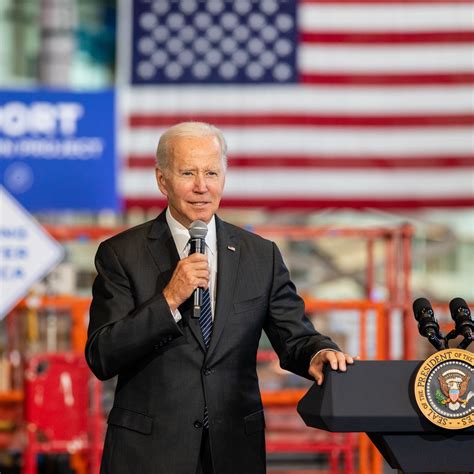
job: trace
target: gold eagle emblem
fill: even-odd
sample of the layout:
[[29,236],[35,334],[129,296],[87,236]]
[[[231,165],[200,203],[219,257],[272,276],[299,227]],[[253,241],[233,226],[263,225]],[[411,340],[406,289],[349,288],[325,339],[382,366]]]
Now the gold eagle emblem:
[[452,410],[457,410],[461,407],[465,407],[473,395],[474,397],[474,392],[470,392],[466,398],[462,398],[466,392],[469,385],[470,375],[458,369],[449,369],[438,376],[441,391],[444,396],[443,398],[437,400],[443,405],[447,405]]

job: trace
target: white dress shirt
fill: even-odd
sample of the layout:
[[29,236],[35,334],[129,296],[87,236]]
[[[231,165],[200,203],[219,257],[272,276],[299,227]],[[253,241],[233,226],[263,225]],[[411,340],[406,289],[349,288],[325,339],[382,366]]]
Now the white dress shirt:
[[[217,256],[217,243],[215,219],[214,215],[208,225],[208,232],[205,239],[206,247],[206,253],[208,258],[210,273],[209,291],[211,300],[212,310],[212,316],[214,319],[214,315],[216,296]],[[190,237],[189,230],[175,219],[168,208],[166,211],[166,220],[169,227],[180,258],[181,259],[187,257],[189,254],[189,241]],[[176,322],[181,321],[181,315],[178,309],[175,311],[171,311]]]

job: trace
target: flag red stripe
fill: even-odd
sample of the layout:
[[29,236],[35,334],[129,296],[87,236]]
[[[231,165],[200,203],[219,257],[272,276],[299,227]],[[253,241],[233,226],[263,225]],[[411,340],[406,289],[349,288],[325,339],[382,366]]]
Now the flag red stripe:
[[196,113],[194,114],[131,114],[129,118],[129,126],[134,127],[153,127],[168,126],[182,121],[197,120],[217,124],[221,127],[230,126],[246,127],[271,126],[296,126],[301,127],[305,126],[332,127],[400,127],[439,126],[444,128],[452,126],[463,126],[474,125],[474,114],[430,115],[360,115],[354,116],[289,114],[279,115],[275,113],[270,115],[264,114],[240,114],[236,115],[219,113],[209,114]]
[[[249,196],[247,199],[239,198],[222,198],[221,207],[236,208],[266,208],[267,210],[290,209],[305,209],[305,210],[330,207],[338,207],[362,209],[367,208],[396,209],[401,209],[427,207],[469,207],[474,206],[474,198],[419,198],[393,199],[365,198],[347,198],[329,199],[323,198],[319,199],[309,198],[288,198],[282,199],[281,195],[263,198]],[[123,202],[126,209],[137,207],[148,209],[153,208],[163,208],[167,205],[165,199],[157,198],[126,198]]]
[[[265,168],[269,169],[282,168],[290,168],[363,169],[369,168],[374,169],[380,168],[387,169],[403,169],[424,168],[431,169],[461,167],[474,167],[474,155],[468,156],[418,156],[401,158],[396,156],[362,157],[326,156],[314,157],[292,156],[263,156],[229,156],[229,166],[233,168]],[[151,155],[130,155],[127,160],[127,168],[155,168],[155,158]]]
[[335,74],[305,73],[300,75],[299,79],[302,84],[312,84],[338,86],[343,86],[348,85],[355,86],[359,85],[364,86],[370,85],[387,86],[391,86],[434,85],[447,85],[474,84],[474,73],[468,72],[460,72],[456,73],[411,73],[397,74],[377,73],[365,74],[355,73]]
[[467,43],[474,42],[474,31],[453,31],[411,32],[314,32],[304,31],[300,33],[300,40],[307,43],[352,44],[375,44],[379,45],[386,44],[392,44],[397,47],[400,44],[462,43]]

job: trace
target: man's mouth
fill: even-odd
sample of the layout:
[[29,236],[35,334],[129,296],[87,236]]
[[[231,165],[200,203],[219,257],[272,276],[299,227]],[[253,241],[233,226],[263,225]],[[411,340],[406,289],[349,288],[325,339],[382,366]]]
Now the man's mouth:
[[196,201],[198,202],[190,202],[190,203],[192,206],[201,207],[205,206],[211,203],[207,202],[201,201]]

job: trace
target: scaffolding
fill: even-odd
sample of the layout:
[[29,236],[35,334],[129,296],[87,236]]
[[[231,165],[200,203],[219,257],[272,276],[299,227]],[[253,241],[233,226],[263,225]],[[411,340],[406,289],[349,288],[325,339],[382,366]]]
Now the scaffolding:
[[[350,336],[357,338],[360,358],[390,359],[392,355],[391,334],[394,318],[401,315],[403,330],[402,359],[415,358],[414,340],[416,326],[411,315],[410,277],[412,228],[406,224],[392,228],[340,228],[256,227],[250,230],[270,239],[314,242],[321,238],[339,239],[350,238],[364,239],[366,264],[363,278],[364,298],[353,300],[321,300],[304,293],[306,314],[310,317],[320,318],[326,313],[331,320],[338,317],[335,313],[348,312],[356,316],[358,331]],[[85,345],[90,298],[67,295],[31,295],[18,305],[6,318],[8,338],[6,350],[12,363],[9,390],[0,392],[0,407],[9,407],[12,427],[19,424],[18,411],[28,398],[25,394],[25,369],[38,354],[54,348],[82,355]],[[296,413],[295,405],[308,388],[283,388],[273,390],[262,389],[262,398],[267,414],[267,453],[323,453],[327,455],[330,472],[355,472],[355,460],[358,459],[358,473],[382,473],[382,459],[365,435],[318,433],[313,429],[302,427]],[[54,238],[63,242],[92,242],[102,240],[123,229],[90,226],[76,227],[50,225],[47,229]],[[93,411],[96,420],[91,438],[101,438],[106,411],[96,405]],[[263,348],[257,356],[260,364],[274,360],[277,355]],[[80,463],[81,452],[74,452],[78,473],[83,465],[97,466],[97,460]],[[50,340],[62,333],[68,333],[68,344],[54,344]],[[380,275],[385,288],[383,300],[378,299],[376,288],[381,286]],[[281,417],[288,417],[284,423]]]

